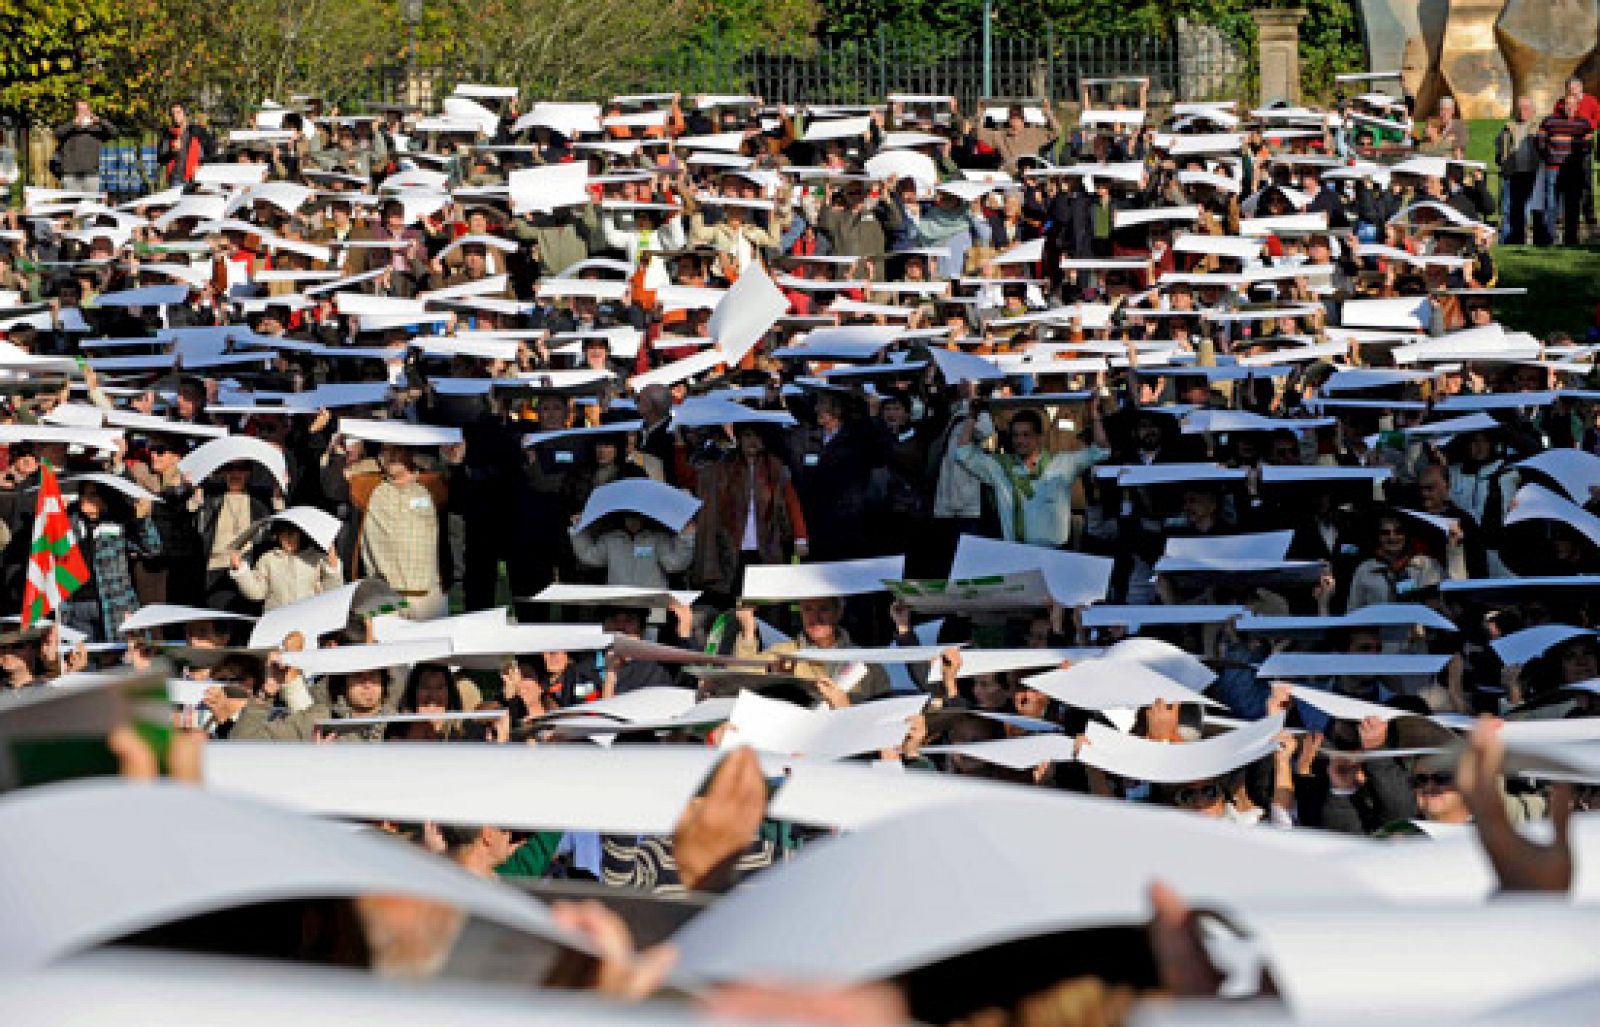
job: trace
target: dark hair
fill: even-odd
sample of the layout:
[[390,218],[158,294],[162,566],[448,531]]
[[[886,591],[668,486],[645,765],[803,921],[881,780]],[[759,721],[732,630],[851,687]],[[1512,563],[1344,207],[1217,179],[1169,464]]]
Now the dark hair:
[[451,711],[462,711],[463,705],[460,690],[448,667],[440,663],[426,662],[414,665],[408,675],[399,704],[399,711],[406,713],[418,712],[418,703],[417,698],[422,678],[426,673],[437,672],[443,675],[447,683],[447,696],[446,710]]
[[1019,423],[1030,424],[1041,436],[1044,432],[1044,421],[1042,415],[1035,409],[1027,408],[1017,411],[1012,417],[1008,426],[1008,431]]

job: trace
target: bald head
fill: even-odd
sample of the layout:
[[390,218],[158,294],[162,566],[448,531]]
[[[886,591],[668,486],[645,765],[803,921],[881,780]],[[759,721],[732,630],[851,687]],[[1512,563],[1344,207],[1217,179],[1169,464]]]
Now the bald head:
[[647,425],[652,425],[661,420],[669,413],[671,403],[670,394],[665,385],[651,384],[640,392],[637,401],[638,411]]

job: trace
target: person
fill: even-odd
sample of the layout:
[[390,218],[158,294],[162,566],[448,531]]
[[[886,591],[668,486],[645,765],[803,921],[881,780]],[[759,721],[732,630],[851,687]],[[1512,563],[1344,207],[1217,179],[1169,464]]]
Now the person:
[[1398,602],[1405,592],[1437,585],[1445,576],[1441,562],[1425,552],[1414,537],[1404,515],[1396,512],[1386,512],[1377,517],[1372,555],[1354,569],[1348,592],[1346,609],[1351,612],[1370,605]]
[[89,579],[68,597],[61,610],[61,623],[86,634],[91,642],[108,642],[116,640],[124,620],[138,608],[138,597],[133,585],[131,559],[159,554],[161,540],[151,520],[152,500],[142,497],[130,503],[123,496],[94,481],[80,482],[78,498],[68,509],[72,530],[89,571]]
[[973,441],[975,420],[970,417],[963,423],[956,451],[957,462],[993,490],[1004,539],[1053,547],[1067,546],[1072,537],[1072,489],[1087,468],[1110,457],[1110,446],[1098,410],[1092,416],[1093,443],[1075,452],[1052,454],[1044,448],[1044,422],[1037,410],[1023,409],[1014,414],[1006,430],[1012,450],[994,457],[976,448]]
[[1546,117],[1539,125],[1537,144],[1543,162],[1543,226],[1536,243],[1547,246],[1553,244],[1557,217],[1561,217],[1563,246],[1578,245],[1581,223],[1581,202],[1589,165],[1588,151],[1592,144],[1594,130],[1588,121],[1578,115],[1578,103],[1569,97],[1564,97],[1557,112]]
[[696,492],[702,503],[692,577],[697,584],[729,597],[738,595],[746,567],[752,564],[782,564],[795,555],[803,559],[809,554],[806,518],[788,467],[766,447],[766,438],[760,426],[746,422],[735,426],[736,450],[722,460],[702,467],[698,472]]
[[206,128],[192,121],[189,109],[185,103],[172,103],[169,108],[171,122],[163,135],[157,156],[165,181],[170,185],[186,185],[193,181],[200,165],[211,159],[214,149],[212,137]]
[[1501,190],[1502,241],[1510,245],[1521,245],[1527,242],[1528,207],[1532,199],[1540,168],[1540,155],[1537,148],[1538,126],[1534,119],[1535,109],[1532,97],[1524,95],[1517,98],[1513,118],[1504,123],[1496,140],[1496,162],[1500,172]]
[[56,126],[54,130],[57,146],[57,152],[53,162],[59,169],[56,173],[62,189],[94,195],[100,194],[101,147],[116,136],[115,128],[92,110],[89,100],[84,98],[75,99],[72,118]]
[[601,522],[581,530],[574,526],[569,536],[578,563],[588,567],[606,570],[605,585],[653,589],[667,589],[670,576],[680,574],[688,568],[694,556],[697,531],[696,523],[691,519],[680,532],[672,533],[659,524],[637,513],[626,512],[615,518],[603,518]]
[[440,575],[440,540],[441,522],[439,504],[433,492],[420,481],[416,453],[408,446],[383,444],[379,458],[384,477],[370,492],[361,526],[360,539],[361,565],[366,572],[385,580],[406,603],[405,617],[424,621],[442,615],[447,608]]
[[1016,174],[1019,160],[1025,157],[1036,157],[1057,138],[1060,129],[1051,103],[1047,101],[1039,106],[1045,122],[1044,126],[1028,125],[1025,108],[1019,104],[1012,104],[1006,109],[1005,122],[1002,127],[974,126],[969,122],[966,129],[972,139],[990,149],[998,156],[1001,169],[1009,174]]
[[336,588],[344,582],[336,549],[331,548],[324,554],[313,548],[304,532],[291,522],[279,521],[274,524],[273,534],[276,545],[251,563],[246,563],[238,550],[230,553],[231,574],[244,598],[263,603],[264,610],[272,610]]
[[[872,665],[835,666],[824,662],[785,660],[779,666],[789,666],[794,675],[812,681],[826,703],[835,709],[881,697],[889,691],[888,677],[880,666]],[[844,601],[837,597],[804,598],[800,603],[801,631],[806,647],[822,649],[849,649],[854,645],[848,632],[838,625],[844,613]],[[742,604],[735,612],[738,629],[734,642],[733,655],[749,659],[762,652],[769,652],[781,658],[801,648],[798,641],[779,641],[770,646],[764,646],[756,621],[754,609]],[[841,683],[833,677],[842,670],[848,672],[856,680]]]

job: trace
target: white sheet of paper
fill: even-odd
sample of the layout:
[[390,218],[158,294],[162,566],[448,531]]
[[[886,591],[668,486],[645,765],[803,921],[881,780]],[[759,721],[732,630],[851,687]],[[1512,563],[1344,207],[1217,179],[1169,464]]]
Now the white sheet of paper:
[[1103,654],[1105,650],[1096,648],[1027,649],[965,649],[961,651],[962,664],[957,674],[957,678],[969,678],[984,674],[996,674],[1022,670],[1035,670],[1058,667],[1062,662],[1092,659]]
[[1367,654],[1281,652],[1272,655],[1262,664],[1257,673],[1262,678],[1315,678],[1333,676],[1363,677],[1386,675],[1408,676],[1415,675],[1431,676],[1440,673],[1449,661],[1449,655],[1387,653]]
[[1136,637],[1122,640],[1106,650],[1104,658],[1137,662],[1195,690],[1203,689],[1216,679],[1216,674],[1197,657],[1170,643],[1154,638]]
[[508,177],[509,192],[513,213],[541,212],[548,213],[565,206],[581,206],[590,202],[591,197],[587,189],[587,164],[582,162],[513,170]]
[[1097,605],[1085,608],[1080,615],[1080,623],[1085,627],[1125,626],[1136,628],[1147,625],[1196,624],[1222,623],[1237,618],[1246,613],[1246,608],[1238,605],[1143,605],[1129,606]]
[[250,634],[250,648],[278,648],[289,633],[299,630],[305,637],[309,646],[324,635],[343,630],[348,623],[352,605],[361,582],[352,582],[338,588],[263,613]]
[[1087,726],[1087,742],[1079,753],[1079,762],[1122,777],[1157,783],[1174,784],[1210,780],[1269,755],[1278,748],[1277,734],[1283,730],[1284,717],[1279,714],[1223,734],[1188,743],[1171,744],[1151,741],[1093,723]]
[[958,541],[949,576],[953,579],[970,578],[1038,570],[1044,574],[1051,596],[1062,606],[1082,606],[1104,599],[1109,586],[1114,560],[1101,557],[962,534]]
[[584,507],[576,529],[585,530],[602,518],[618,513],[629,512],[637,513],[660,523],[674,533],[681,532],[702,506],[701,501],[688,492],[647,478],[620,479],[594,489]]
[[781,410],[757,410],[735,401],[712,394],[690,397],[672,409],[672,427],[714,427],[731,424],[748,423],[770,424],[788,427],[796,423],[793,415]]
[[249,436],[228,436],[209,441],[187,454],[179,463],[179,469],[192,481],[198,484],[224,465],[237,461],[247,461],[261,465],[273,476],[286,493],[290,488],[285,457],[282,451],[257,438]]
[[745,268],[713,311],[707,329],[730,366],[738,363],[763,339],[773,326],[789,309],[789,298],[775,285],[760,262],[755,262]]
[[893,556],[855,560],[800,564],[752,565],[747,567],[742,598],[759,601],[791,601],[809,598],[856,595],[886,591],[885,581],[903,580],[904,554]]
[[[1290,904],[1248,913],[1238,919],[1262,949],[1272,977],[1295,1019],[1353,1022],[1377,1018],[1392,1022],[1466,1023],[1495,1012],[1488,1023],[1557,1022],[1518,1015],[1522,1003],[1550,991],[1600,979],[1600,954],[1594,946],[1593,912],[1564,903],[1505,897],[1483,905],[1410,907],[1399,913],[1389,904],[1366,902],[1338,903],[1314,918]],[[1516,968],[1506,966],[1507,952],[1530,953]],[[1417,980],[1435,981],[1438,987],[1418,988]],[[1360,988],[1349,987],[1356,977],[1363,981]]]
[[868,135],[871,129],[871,117],[847,117],[811,121],[806,125],[803,140],[809,142],[823,141]]
[[270,520],[287,522],[297,527],[309,537],[317,546],[326,552],[331,550],[343,524],[341,520],[316,507],[299,506],[289,508],[273,515]]
[[1545,624],[1523,629],[1494,640],[1488,643],[1505,665],[1520,666],[1545,653],[1552,648],[1574,638],[1595,637],[1593,631],[1566,624]]
[[627,586],[612,586],[556,583],[546,587],[532,600],[545,603],[579,605],[612,605],[644,607],[663,607],[674,600],[685,605],[692,605],[701,595],[696,591],[679,591]]
[[1087,710],[1136,709],[1161,701],[1169,703],[1193,703],[1220,707],[1217,702],[1142,664],[1133,661],[1102,658],[1075,663],[1071,668],[1033,675],[1023,679],[1023,684],[1074,708]]
[[898,746],[905,740],[909,718],[921,712],[929,697],[923,695],[885,699],[837,709],[810,710],[782,700],[771,699],[749,690],[739,693],[720,743],[723,750],[745,746],[780,756],[825,760],[838,759]]
[[[765,873],[760,887],[735,890],[683,928],[672,938],[681,955],[675,978],[683,983],[730,980],[848,983],[881,980],[911,968],[1010,939],[1069,929],[1148,923],[1150,881],[1163,879],[1196,907],[1240,907],[1315,894],[1323,904],[1374,892],[1332,860],[1309,856],[1336,847],[1307,833],[1246,830],[1206,818],[1013,786],[990,785],[967,801],[950,797],[962,785],[910,770],[890,783],[868,768],[799,765],[774,802],[775,811],[795,788],[793,802],[837,819],[856,816],[870,823],[895,802],[904,815],[813,847]],[[1063,853],[1070,853],[1071,872],[1062,872]]]
[[[272,807],[227,790],[106,778],[25,790],[0,803],[0,856],[8,868],[8,887],[0,900],[0,915],[9,928],[0,935],[0,957],[11,970],[29,969],[148,928],[205,913],[278,900],[387,893],[426,898],[512,928],[550,938],[565,938],[540,903],[501,885],[462,873],[446,862],[389,838],[305,818],[280,807],[294,804],[290,789],[267,796]],[[288,781],[310,796],[337,786],[337,780],[297,775],[287,768],[318,763],[315,757],[406,748],[401,746],[311,746],[237,743],[208,747],[208,768],[248,760],[251,751],[270,750],[282,769],[267,785]],[[513,747],[428,746],[439,754]],[[81,854],[99,851],[101,858],[61,860],[63,843]],[[395,751],[391,768],[410,752]]]
[[1570,500],[1581,505],[1590,502],[1592,488],[1600,487],[1600,457],[1572,447],[1546,450],[1517,464],[1518,468],[1527,468],[1551,479],[1557,484]]
[[841,664],[854,663],[880,665],[887,664],[926,663],[939,658],[948,646],[926,645],[919,646],[837,649],[802,647],[788,655],[796,660],[828,664]]
[[1029,769],[1041,763],[1074,761],[1075,738],[1060,734],[1044,733],[962,744],[924,746],[921,751],[927,754],[956,754],[1015,770]]
[[578,716],[610,718],[626,722],[638,722],[674,719],[684,714],[697,703],[694,689],[666,686],[645,688],[559,711],[544,718],[550,721]]
[[1398,717],[1415,715],[1407,711],[1308,686],[1292,685],[1290,689],[1293,697],[1322,711],[1335,719],[1357,721],[1370,717],[1376,717],[1388,721]]
[[718,349],[712,348],[682,359],[669,363],[629,378],[629,388],[636,393],[653,384],[671,385],[711,371],[727,362],[727,356]]
[[418,424],[403,421],[350,418],[341,417],[338,422],[337,434],[375,443],[414,447],[429,447],[461,444],[462,440],[461,428]]
[[484,746],[389,742],[382,745],[294,746],[244,743],[213,747],[206,755],[205,777],[208,789],[227,796],[252,798],[317,815],[463,824],[494,824],[512,829],[593,831],[632,834],[668,834],[718,758],[717,751],[701,746],[624,747],[606,750],[587,746]]
[[1580,532],[1594,544],[1600,547],[1600,518],[1578,505],[1539,485],[1529,484],[1519,489],[1513,500],[1511,509],[1504,519],[1505,524],[1510,525],[1529,520],[1551,520],[1566,524]]
[[119,630],[123,632],[142,631],[198,621],[225,620],[255,620],[251,616],[201,607],[193,607],[173,604],[157,603],[143,606],[127,616]]
[[448,639],[435,638],[357,645],[345,645],[283,653],[281,658],[286,665],[299,668],[304,675],[311,678],[399,667],[409,667],[417,663],[447,661],[452,648]]
[[1428,606],[1418,603],[1395,603],[1366,606],[1343,615],[1322,617],[1318,616],[1280,616],[1264,617],[1248,614],[1240,619],[1236,625],[1237,630],[1267,632],[1313,631],[1326,632],[1359,627],[1396,627],[1418,625],[1435,630],[1456,630],[1453,622]]

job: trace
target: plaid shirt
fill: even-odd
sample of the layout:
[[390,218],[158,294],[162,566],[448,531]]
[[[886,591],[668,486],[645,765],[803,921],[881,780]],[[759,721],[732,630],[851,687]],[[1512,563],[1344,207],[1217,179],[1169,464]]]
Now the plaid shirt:
[[430,592],[440,587],[439,560],[439,515],[429,490],[415,482],[400,487],[386,480],[374,488],[369,501],[361,539],[361,561],[367,572],[381,577],[398,592],[414,594]]
[[140,606],[132,580],[129,558],[159,555],[161,547],[160,536],[152,520],[147,518],[124,524],[101,522],[99,532],[84,517],[74,514],[73,531],[81,546],[89,551],[91,578],[100,607],[104,639],[115,639],[123,620]]

